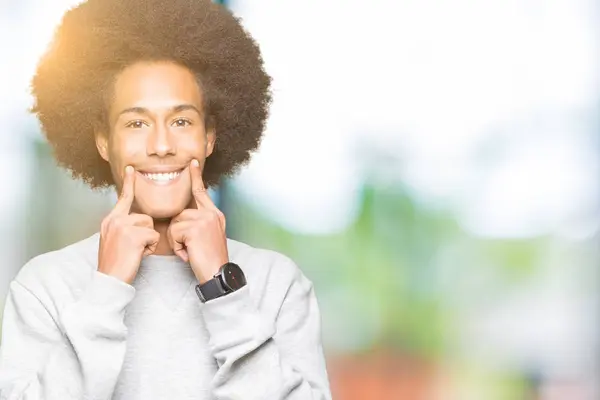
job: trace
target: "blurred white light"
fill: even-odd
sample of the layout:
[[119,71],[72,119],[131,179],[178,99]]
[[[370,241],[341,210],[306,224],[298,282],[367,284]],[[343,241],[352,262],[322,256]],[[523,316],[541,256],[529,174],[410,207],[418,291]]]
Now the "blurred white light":
[[581,140],[577,140],[576,132],[570,132],[559,137],[549,132],[542,138],[523,137],[519,141],[519,145],[512,148],[506,160],[478,179],[469,194],[465,196],[462,210],[463,220],[467,228],[481,236],[508,237],[526,237],[542,235],[548,232],[558,232],[564,224],[572,220],[582,212],[592,217],[599,200],[595,188],[598,181],[598,165],[595,150]]
[[[573,160],[590,160],[576,152],[555,161],[569,164],[559,171],[551,159],[522,160],[529,155],[512,156],[488,179],[494,183],[484,199],[472,182],[479,181],[480,159],[472,158],[483,139],[507,136],[497,129],[512,121],[558,110],[566,113],[588,107],[595,99],[598,85],[594,22],[590,15],[592,3],[585,0],[552,2],[515,0],[476,2],[466,0],[403,2],[373,0],[367,8],[364,2],[308,0],[297,4],[272,0],[238,1],[233,5],[260,44],[268,70],[274,76],[275,101],[263,149],[239,183],[252,198],[257,187],[261,190],[255,199],[259,208],[290,228],[327,230],[326,225],[339,227],[353,215],[358,184],[348,177],[359,176],[360,154],[339,156],[355,148],[360,135],[360,143],[375,142],[389,154],[402,154],[404,170],[397,172],[425,203],[438,199],[460,207],[465,200],[471,208],[474,199],[464,199],[466,191],[487,205],[474,209],[466,222],[474,231],[494,235],[530,235],[556,227],[557,215],[563,217],[590,192],[589,177],[570,179],[569,173],[580,173]],[[558,177],[551,182],[543,179],[534,186],[524,180],[539,176],[546,165]],[[309,187],[322,193],[306,193],[302,189]],[[507,144],[520,147],[520,139]],[[304,194],[309,197],[305,203],[299,200]],[[495,216],[490,216],[490,208],[493,203]],[[336,153],[327,159],[327,150]]]
[[59,23],[65,11],[71,7],[81,2],[81,0],[58,0],[54,1],[36,0],[27,0],[16,6],[25,10],[18,15],[24,18],[12,18],[10,13],[0,13],[0,42],[8,57],[0,63],[0,77],[3,89],[0,93],[0,118],[16,114],[24,114],[31,103],[31,98],[29,94],[29,84],[39,60],[49,44],[55,29]]

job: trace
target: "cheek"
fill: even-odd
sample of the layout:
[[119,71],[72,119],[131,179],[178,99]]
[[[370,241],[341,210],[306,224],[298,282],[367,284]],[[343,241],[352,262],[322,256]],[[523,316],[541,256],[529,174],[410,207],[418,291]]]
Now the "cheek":
[[140,137],[131,136],[126,138],[117,136],[111,143],[110,150],[110,163],[113,164],[124,167],[129,163],[139,160],[139,157],[146,154],[145,147],[145,141]]
[[182,153],[188,154],[192,157],[197,158],[204,158],[206,151],[206,139],[202,135],[198,134],[194,135],[185,136],[178,139],[177,146],[178,150]]

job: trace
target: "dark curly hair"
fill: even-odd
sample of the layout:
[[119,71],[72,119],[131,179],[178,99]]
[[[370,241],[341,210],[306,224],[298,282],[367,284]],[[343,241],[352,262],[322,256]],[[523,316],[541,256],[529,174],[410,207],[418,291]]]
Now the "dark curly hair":
[[215,126],[217,134],[214,153],[207,158],[203,175],[206,186],[215,186],[223,176],[229,176],[250,159],[250,153],[258,148],[263,132],[271,99],[270,86],[271,80],[264,70],[262,58],[258,46],[241,25],[238,19],[222,6],[206,0],[89,0],[66,12],[45,55],[41,58],[32,81],[34,104],[31,111],[37,115],[44,133],[52,147],[57,163],[71,172],[74,179],[81,179],[93,189],[111,187],[114,183],[109,164],[99,156],[95,143],[95,132],[107,128],[107,103],[116,74],[137,61],[171,61],[189,68],[197,77],[203,91],[205,113]]

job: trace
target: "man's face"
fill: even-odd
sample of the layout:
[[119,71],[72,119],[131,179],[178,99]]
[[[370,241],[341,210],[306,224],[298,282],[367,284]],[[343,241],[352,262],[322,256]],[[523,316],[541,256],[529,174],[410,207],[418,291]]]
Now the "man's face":
[[140,63],[128,67],[117,76],[109,109],[110,133],[98,133],[96,137],[97,146],[101,156],[109,162],[118,192],[121,190],[125,167],[130,164],[136,170],[134,211],[149,215],[156,219],[171,218],[193,204],[189,166],[192,159],[197,159],[203,169],[205,158],[213,152],[215,137],[214,130],[206,131],[202,94],[195,77],[188,69],[173,63]]

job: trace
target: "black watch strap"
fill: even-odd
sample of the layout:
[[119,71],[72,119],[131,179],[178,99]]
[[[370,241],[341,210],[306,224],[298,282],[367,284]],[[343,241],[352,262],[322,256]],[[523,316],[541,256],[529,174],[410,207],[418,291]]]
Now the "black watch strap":
[[196,292],[201,301],[204,302],[223,296],[226,292],[221,286],[220,281],[219,283],[219,278],[215,277],[200,285],[200,284],[196,286]]

